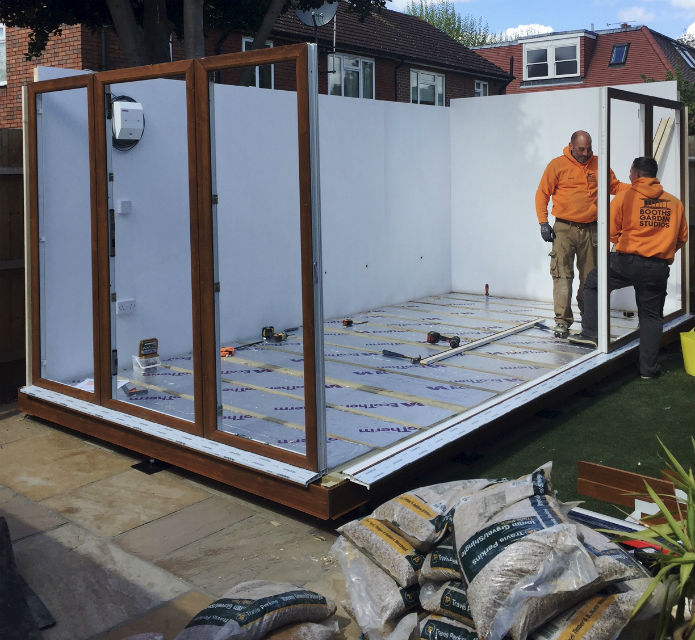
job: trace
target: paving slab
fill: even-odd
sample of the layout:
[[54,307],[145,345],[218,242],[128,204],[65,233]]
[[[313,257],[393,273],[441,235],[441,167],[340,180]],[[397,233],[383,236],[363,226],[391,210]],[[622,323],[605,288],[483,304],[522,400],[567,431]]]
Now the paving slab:
[[178,634],[196,614],[210,604],[214,599],[208,595],[199,591],[191,591],[147,612],[142,616],[117,627],[106,633],[98,636],[95,640],[122,640],[135,634],[150,633],[159,633],[167,640],[173,640]]
[[319,580],[323,574],[338,570],[337,562],[328,554],[336,535],[298,523],[289,524],[255,515],[205,539],[177,550],[157,560],[155,564],[219,598],[231,587],[245,581],[254,579],[287,582],[303,586],[310,581]]
[[126,550],[146,559],[154,561],[185,546],[201,540],[230,526],[253,516],[254,510],[230,500],[214,496],[142,525],[116,537],[113,541]]
[[67,519],[50,509],[4,487],[0,487],[0,515],[5,517],[8,525],[11,539],[14,542],[33,534],[55,528],[66,523]]
[[74,524],[67,524],[50,531],[34,535],[17,542],[14,548],[18,570],[56,619],[56,625],[43,631],[44,640],[86,640],[144,613],[191,590],[190,585],[173,575],[124,551],[115,545]]
[[95,447],[78,438],[56,430],[52,430],[42,434],[10,442],[0,449],[0,484],[7,486],[33,500],[41,500],[53,495],[102,479],[129,468],[132,463],[130,458]]
[[132,529],[200,501],[206,500],[210,494],[187,484],[174,474],[164,471],[149,475],[130,468],[128,470],[48,498],[42,501],[43,505],[67,516],[73,521],[102,536],[111,537]]
[[0,445],[49,432],[51,429],[14,409],[4,409],[0,405]]

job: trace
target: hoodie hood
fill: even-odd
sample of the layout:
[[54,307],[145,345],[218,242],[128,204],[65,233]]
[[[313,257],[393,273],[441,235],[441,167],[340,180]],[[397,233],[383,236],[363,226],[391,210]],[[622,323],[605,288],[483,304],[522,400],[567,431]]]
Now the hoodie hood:
[[659,198],[663,192],[662,186],[657,178],[640,177],[632,184],[632,188],[645,197],[651,199]]

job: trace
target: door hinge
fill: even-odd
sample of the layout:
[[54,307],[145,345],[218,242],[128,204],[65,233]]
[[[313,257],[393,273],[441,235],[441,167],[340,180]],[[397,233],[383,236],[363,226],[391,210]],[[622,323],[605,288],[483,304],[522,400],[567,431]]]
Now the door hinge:
[[108,219],[109,229],[109,256],[114,258],[116,254],[115,239],[115,215],[114,209],[109,209],[108,212],[109,221]]
[[118,367],[118,353],[116,349],[113,349],[111,353],[111,373],[112,377],[117,375]]
[[219,201],[218,194],[212,194],[212,204],[215,205],[219,204]]
[[222,404],[218,404],[217,407],[217,415],[218,417],[222,417],[223,413],[223,408]]

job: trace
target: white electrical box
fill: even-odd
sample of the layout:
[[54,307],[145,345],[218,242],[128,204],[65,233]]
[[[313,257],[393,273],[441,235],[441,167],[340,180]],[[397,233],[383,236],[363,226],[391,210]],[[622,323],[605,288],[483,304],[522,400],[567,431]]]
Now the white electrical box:
[[117,101],[113,103],[113,135],[116,140],[125,141],[137,141],[142,137],[144,126],[144,117],[143,108],[140,103],[127,101]]

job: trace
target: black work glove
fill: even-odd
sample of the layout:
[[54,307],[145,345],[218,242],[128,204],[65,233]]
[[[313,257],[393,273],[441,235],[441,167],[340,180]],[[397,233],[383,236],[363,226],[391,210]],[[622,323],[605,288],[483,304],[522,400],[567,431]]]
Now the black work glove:
[[553,229],[549,223],[540,223],[540,229],[541,235],[543,240],[547,242],[553,242],[556,236]]

